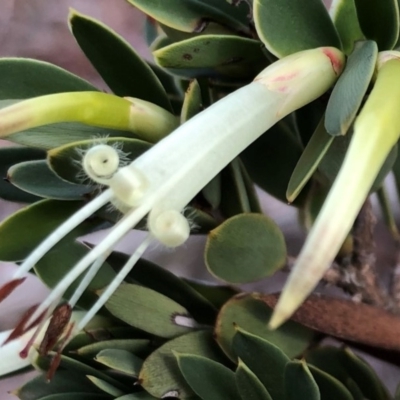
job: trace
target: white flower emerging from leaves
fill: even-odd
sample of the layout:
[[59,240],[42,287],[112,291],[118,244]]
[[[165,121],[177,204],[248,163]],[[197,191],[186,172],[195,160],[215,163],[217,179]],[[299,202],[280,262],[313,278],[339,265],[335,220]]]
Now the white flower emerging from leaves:
[[106,302],[141,256],[152,240],[156,240],[168,247],[175,247],[184,243],[190,235],[190,223],[181,213],[184,208],[206,184],[249,145],[278,121],[293,111],[316,99],[332,86],[343,68],[344,56],[338,49],[326,47],[297,53],[275,62],[258,75],[253,82],[222,99],[185,123],[129,165],[120,168],[118,151],[106,145],[98,145],[86,152],[83,162],[84,170],[91,179],[109,188],[75,214],[51,234],[24,262],[9,284],[0,289],[0,299],[5,297],[16,286],[22,282],[24,276],[46,252],[73,229],[109,201],[126,213],[106,237],[68,272],[26,322],[25,327],[39,317],[47,319],[66,290],[77,277],[87,270],[87,274],[68,303],[71,309],[117,242],[141,220],[148,214],[148,235],[85,316],[73,328],[70,337],[83,328]]

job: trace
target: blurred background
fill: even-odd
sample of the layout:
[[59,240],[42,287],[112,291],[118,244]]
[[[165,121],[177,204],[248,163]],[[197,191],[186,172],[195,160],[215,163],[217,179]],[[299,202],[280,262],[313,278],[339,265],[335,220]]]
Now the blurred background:
[[[101,89],[107,90],[105,85],[80,51],[68,29],[67,19],[70,6],[80,12],[102,21],[124,37],[143,56],[152,59],[141,36],[143,21],[141,13],[124,0],[59,0],[55,1],[41,0],[0,0],[0,57],[28,57],[51,62],[90,81]],[[196,236],[178,250],[171,251],[155,246],[146,253],[145,257],[179,274],[205,280],[213,280],[205,268],[202,256],[204,237]],[[26,308],[42,299],[47,290],[33,277],[9,298],[0,305],[0,331],[11,328]],[[290,254],[296,255],[304,238],[304,232],[299,228],[295,210],[260,192],[264,211],[274,219],[285,233]],[[31,373],[0,380],[0,400],[11,400],[17,397],[7,394],[31,377]],[[285,274],[279,274],[276,278],[253,285],[246,285],[243,289],[265,291],[278,291],[285,278]],[[392,391],[399,377],[398,370],[380,363],[379,374],[386,377],[387,382]],[[130,252],[138,242],[140,234],[132,233],[118,245],[117,250]],[[7,281],[16,265],[0,263],[0,284]],[[0,220],[4,219],[8,214],[18,209],[19,205],[8,203],[0,200]],[[388,234],[380,228],[379,238],[384,242],[390,242]],[[98,234],[85,239],[95,243],[100,239]],[[393,253],[386,246],[387,254]],[[9,144],[0,141],[1,146]]]

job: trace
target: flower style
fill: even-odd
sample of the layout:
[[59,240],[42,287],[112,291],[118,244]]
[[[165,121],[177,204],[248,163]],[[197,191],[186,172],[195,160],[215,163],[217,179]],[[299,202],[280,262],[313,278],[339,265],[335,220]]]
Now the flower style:
[[72,268],[24,324],[28,325],[37,318],[44,322],[52,314],[64,292],[79,275],[88,270],[86,275],[68,303],[71,309],[116,243],[146,215],[149,233],[124,266],[88,312],[67,334],[72,337],[87,324],[120,284],[154,238],[168,247],[176,247],[185,242],[190,232],[189,223],[181,213],[183,209],[207,183],[244,149],[283,117],[319,97],[331,87],[343,69],[344,56],[337,48],[325,47],[292,54],[272,64],[257,76],[253,82],[220,100],[178,128],[129,165],[119,168],[118,152],[110,146],[98,145],[86,152],[83,161],[84,170],[91,179],[109,188],[81,209],[51,234],[24,262],[14,276],[13,281],[0,288],[0,299],[5,297],[17,286],[23,282],[24,276],[46,252],[73,229],[101,207],[110,202],[126,213],[106,237]]

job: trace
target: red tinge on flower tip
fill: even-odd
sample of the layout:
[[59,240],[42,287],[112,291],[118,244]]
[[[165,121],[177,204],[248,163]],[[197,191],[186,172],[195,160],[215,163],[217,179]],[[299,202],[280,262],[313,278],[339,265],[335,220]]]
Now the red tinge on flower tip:
[[0,288],[0,302],[1,302],[5,299],[20,285],[26,280],[26,277],[22,277],[24,278],[15,279],[13,280],[8,282]]
[[58,341],[65,329],[70,320],[72,309],[70,305],[67,303],[58,306],[54,311],[51,318],[43,339],[39,347],[39,354],[42,356],[47,355],[49,351],[53,348]]

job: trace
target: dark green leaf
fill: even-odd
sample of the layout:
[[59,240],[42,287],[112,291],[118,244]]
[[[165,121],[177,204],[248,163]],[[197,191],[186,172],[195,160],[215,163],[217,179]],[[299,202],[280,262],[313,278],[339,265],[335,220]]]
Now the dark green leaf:
[[[105,372],[99,370],[89,365],[75,359],[69,357],[65,355],[61,355],[60,363],[59,366],[60,370],[67,370],[73,374],[72,377],[76,374],[83,376],[86,380],[86,384],[92,387],[92,385],[88,379],[87,380],[87,375],[93,376],[106,382],[114,386],[118,389],[126,393],[130,389],[118,380],[112,377]],[[57,354],[54,352],[50,352],[48,355],[43,357],[39,356],[33,361],[34,366],[42,370],[48,370],[53,358]],[[84,392],[84,390],[80,390],[78,391]],[[94,391],[91,392],[97,392],[96,390]],[[56,372],[55,376],[58,374]],[[72,390],[67,390],[70,392]]]
[[224,216],[229,217],[242,213],[262,213],[254,186],[243,164],[239,158],[235,158],[221,173],[221,199],[220,210]]
[[[347,152],[347,150],[351,143],[351,139],[353,135],[352,131],[344,136],[339,136],[335,138],[319,165],[319,169],[328,180],[332,183],[336,178]],[[390,152],[381,168],[370,190],[371,193],[375,191],[381,187],[383,181],[392,168],[397,157],[397,143]]]
[[[44,374],[36,377],[26,383],[14,392],[21,400],[36,400],[54,393],[85,393],[89,394],[92,393],[101,394],[101,391],[94,385],[83,375],[77,372],[73,372],[64,370],[59,370],[50,382],[48,382]],[[72,381],[74,385],[70,385]]]
[[[219,344],[227,355],[234,360],[236,360],[235,354],[232,348],[232,341],[236,332],[235,327],[236,325],[250,333],[268,341],[279,348],[290,358],[303,353],[315,337],[315,333],[311,330],[294,322],[290,321],[281,326],[279,329],[272,331],[268,328],[268,322],[272,313],[271,309],[262,301],[262,295],[256,293],[251,294],[239,294],[228,301],[221,309],[216,322],[215,331],[216,338]],[[248,366],[249,362],[241,357]]]
[[358,40],[362,40],[364,36],[361,30],[359,23],[355,6],[354,0],[336,0],[332,6],[331,4],[330,14],[336,28],[340,36],[344,52],[349,55],[353,50],[354,45]]
[[168,338],[172,338],[190,332],[191,328],[180,324],[180,318],[188,321],[194,323],[194,321],[186,309],[174,301],[163,295],[153,290],[138,285],[128,284],[122,284],[109,299],[106,304],[106,308],[116,317],[122,320],[132,326],[161,337]]
[[182,353],[189,353],[193,355],[198,355],[215,361],[219,361],[223,358],[220,350],[213,339],[211,331],[199,331],[184,335],[169,341],[153,352],[144,362],[139,378],[139,380],[144,389],[157,398],[167,397],[168,394],[173,397],[177,397],[181,399],[187,399],[193,396],[193,392],[187,384],[181,373],[176,359],[173,352]]
[[239,363],[238,367],[236,371],[236,384],[240,395],[243,400],[272,400],[272,398],[266,389],[254,373],[239,359]]
[[[243,4],[241,8],[236,8],[226,2],[226,0],[169,0],[168,5],[162,0],[127,0],[133,5],[162,24],[169,26],[175,29],[187,32],[201,32],[205,27],[209,21],[215,21],[233,28],[240,31],[249,32],[247,17],[243,10],[247,6]],[[173,14],[170,10],[174,10]]]
[[[61,241],[50,250],[41,260],[37,262],[34,268],[36,274],[48,287],[53,288],[83,257],[87,255],[90,250],[88,246],[67,238]],[[90,292],[104,288],[114,279],[115,273],[107,263],[104,263],[86,289]],[[83,274],[73,282],[65,293],[64,298],[70,297],[76,289],[84,275]],[[97,299],[95,295],[91,293],[85,296],[79,305],[87,308],[93,301]]]
[[210,76],[223,76],[247,79],[252,78],[264,68],[266,67],[268,63],[261,49],[260,43],[255,40],[229,35],[203,35],[172,44],[155,51],[153,54],[158,64],[174,73],[189,77]]
[[[190,287],[190,285],[169,271],[155,264],[144,259],[140,259],[128,275],[128,278],[165,296],[176,302],[187,309],[188,311],[198,322],[206,324],[213,324],[216,317],[216,308],[205,298],[195,290]],[[117,252],[113,252],[106,261],[118,271],[127,262],[129,255]]]
[[76,353],[82,356],[89,357],[93,357],[106,350],[117,351],[121,350],[130,352],[135,354],[139,353],[140,354],[146,353],[149,348],[150,341],[147,339],[138,339],[125,338],[121,339],[117,339],[103,340],[94,343],[88,344],[76,350]]
[[241,400],[235,382],[235,373],[226,367],[219,363],[201,356],[189,354],[176,354],[180,370],[186,381],[195,393],[203,400],[223,400],[227,399],[234,400]]
[[7,99],[25,99],[50,94],[64,92],[87,91],[97,91],[97,89],[88,82],[76,76],[61,68],[46,62],[24,58],[2,58],[0,61],[0,100]]
[[[270,194],[286,203],[286,191],[293,171],[302,153],[302,147],[296,137],[296,133],[292,132],[286,121],[280,121],[244,150],[240,156],[252,180],[259,186]],[[301,205],[306,196],[307,191],[305,188],[302,194],[295,200],[294,205]]]
[[232,283],[242,283],[251,282],[272,275],[286,263],[286,244],[282,233],[276,224],[269,218],[261,214],[240,214],[227,220],[209,234],[205,251],[205,260],[209,271],[219,278]]
[[309,364],[309,369],[314,379],[318,386],[321,395],[321,399],[326,400],[353,400],[353,397],[349,390],[338,380],[332,376],[325,372]]
[[325,7],[321,0],[304,0],[300,1],[284,0],[254,0],[254,17],[257,33],[270,52],[279,58],[300,51],[325,46],[341,47],[340,39]]
[[359,23],[362,31],[367,39],[374,40],[378,45],[380,51],[392,49],[396,44],[399,34],[399,10],[397,0],[371,0],[367,1],[363,0],[354,0],[356,8]]
[[332,135],[345,135],[349,129],[354,120],[363,100],[375,70],[378,51],[376,43],[372,41],[363,41],[356,44],[354,50],[348,58],[345,68],[338,80],[333,90],[328,103],[325,118],[325,127],[328,133]]
[[[108,394],[114,397],[123,395],[125,393],[124,392],[116,388],[112,385],[105,381],[96,377],[87,374],[87,378],[96,386],[101,390],[107,394]],[[73,398],[70,399],[73,400]]]
[[288,185],[287,192],[287,199],[289,203],[293,202],[310,179],[324,156],[328,150],[333,141],[333,137],[327,133],[324,127],[323,117],[306,146],[293,172]]
[[74,36],[82,50],[110,88],[117,95],[135,97],[148,101],[166,109],[172,111],[171,106],[166,93],[158,78],[147,64],[136,52],[129,44],[128,42],[108,27],[100,22],[94,19],[79,13],[73,10],[70,14],[69,19],[70,28]]
[[30,203],[41,199],[40,198],[29,193],[27,193],[17,188],[4,179],[6,179],[9,168],[15,164],[30,160],[40,160],[45,158],[46,154],[42,150],[20,147],[6,147],[0,149],[0,197],[3,199],[15,202]]
[[385,388],[376,374],[368,364],[348,349],[341,349],[327,346],[327,347],[314,349],[306,355],[307,362],[319,368],[334,377],[347,386],[349,379],[353,380],[354,384],[361,390],[365,397],[372,400],[389,400],[390,396]]
[[228,300],[239,292],[238,289],[232,286],[217,285],[213,285],[208,283],[203,283],[199,281],[187,280],[185,281],[201,295],[205,298],[218,309]]
[[284,397],[284,375],[286,365],[290,360],[280,348],[262,338],[251,334],[243,330],[238,325],[237,331],[233,339],[233,350],[237,357],[244,362],[260,381],[264,386],[273,399],[279,399]]
[[181,123],[185,122],[201,111],[202,111],[203,107],[203,103],[200,86],[197,80],[193,79],[190,83],[188,88],[185,93],[184,100],[180,117]]
[[143,391],[142,392],[138,392],[129,394],[116,398],[115,400],[148,400],[157,399],[148,393]]
[[0,223],[0,242],[3,244],[0,248],[0,259],[3,261],[18,261],[22,260],[35,248],[57,227],[74,213],[82,206],[82,202],[64,202],[52,200],[44,200],[29,206],[23,208],[7,218]]
[[58,200],[83,200],[93,189],[88,186],[73,184],[60,179],[49,167],[45,160],[41,160],[37,161],[26,161],[15,165],[8,170],[8,180],[16,187],[34,195],[44,198],[48,198]]
[[137,378],[139,375],[140,370],[143,364],[143,360],[138,357],[130,352],[125,350],[114,349],[106,349],[97,354],[95,360],[100,363],[114,370],[122,372],[132,377]]
[[72,393],[54,394],[40,398],[40,399],[37,400],[92,400],[111,399],[113,398],[109,395],[104,393],[100,394],[77,393],[73,392]]
[[317,385],[311,374],[309,369],[305,361],[296,361],[298,360],[289,362],[286,366],[284,379],[285,381],[285,400],[297,400],[301,399],[314,400],[319,400],[321,399],[319,390]]

